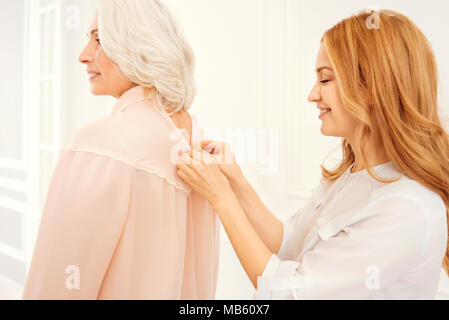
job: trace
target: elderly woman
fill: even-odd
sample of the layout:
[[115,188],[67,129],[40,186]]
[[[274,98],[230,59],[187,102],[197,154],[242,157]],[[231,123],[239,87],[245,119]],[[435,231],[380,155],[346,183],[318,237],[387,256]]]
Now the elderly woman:
[[178,153],[201,144],[202,132],[196,120],[187,111],[192,104],[195,93],[193,77],[194,61],[192,50],[183,37],[166,7],[156,0],[101,0],[88,34],[89,41],[78,60],[87,67],[92,94],[97,95],[110,95],[118,99],[109,116],[80,129],[62,150],[50,185],[34,252],[23,296],[24,299],[214,299],[217,279],[219,222],[211,206],[177,176],[176,169]]

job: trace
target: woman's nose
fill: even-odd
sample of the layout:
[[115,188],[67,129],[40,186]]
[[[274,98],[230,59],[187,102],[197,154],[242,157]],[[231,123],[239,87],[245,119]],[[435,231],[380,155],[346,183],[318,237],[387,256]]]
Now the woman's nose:
[[308,100],[310,102],[315,102],[315,103],[321,100],[321,96],[318,84],[315,84],[315,85],[312,89],[309,95]]
[[93,56],[89,49],[89,45],[87,45],[83,50],[80,55],[79,58],[79,62],[85,64],[92,62],[93,58]]

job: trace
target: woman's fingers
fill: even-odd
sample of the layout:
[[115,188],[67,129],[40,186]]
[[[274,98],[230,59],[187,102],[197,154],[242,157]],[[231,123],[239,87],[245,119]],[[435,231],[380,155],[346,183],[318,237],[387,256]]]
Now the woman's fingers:
[[216,163],[221,165],[228,164],[234,164],[235,160],[234,161],[234,156],[229,145],[225,142],[213,141],[203,141],[202,145],[202,149],[214,157]]
[[198,164],[202,162],[201,160],[201,156],[197,154],[200,152],[197,149],[193,148],[191,149],[189,154],[191,159]]
[[211,140],[207,141],[203,141],[201,145],[201,149],[205,151],[210,154],[214,155],[221,154],[223,147],[224,143],[222,142],[214,141]]
[[212,140],[208,140],[206,141],[202,141],[201,145],[201,149],[204,149],[209,146],[212,146],[213,142],[214,143],[216,142]]
[[194,166],[203,164],[208,165],[212,164],[215,162],[213,157],[208,153],[204,151],[198,149],[192,148],[189,153],[189,158],[186,158],[186,161],[189,161],[193,168]]
[[199,170],[195,164],[194,163],[196,162],[191,156],[187,154],[183,154],[182,158],[181,159],[177,164],[178,172],[177,171],[178,176],[191,186],[193,188],[195,188],[199,181]]
[[178,176],[183,180],[186,182],[190,181],[189,177],[186,175],[182,169],[179,169],[177,172]]
[[208,159],[208,155],[199,151],[195,149],[191,149],[190,154],[184,154],[181,159],[181,160],[178,164],[178,168],[184,169],[184,171],[191,179],[198,176],[204,170],[206,165],[213,163],[213,159]]
[[178,172],[178,176],[186,182],[193,190],[197,191],[200,195],[211,203],[216,199],[229,191],[230,189],[228,181],[224,175],[223,175],[215,161],[211,155],[203,151],[203,152],[197,149],[192,149],[189,154],[184,154],[181,161],[177,164]]
[[208,176],[205,172],[206,168],[204,164],[200,162],[197,150],[192,153],[193,158],[186,154],[184,154],[181,161],[177,164],[178,172],[177,171],[178,176],[186,182],[190,187],[204,195],[207,200],[208,192],[210,192],[208,184]]
[[194,151],[195,150],[191,149],[188,154],[186,153],[182,155],[181,160],[183,162],[188,166],[193,169],[195,164],[196,165],[197,165],[201,163],[201,162],[195,159]]
[[179,172],[182,172],[183,176],[189,179],[189,180],[193,180],[196,175],[194,171],[193,164],[193,159],[186,155],[184,155],[182,159],[182,160],[177,163],[178,173],[179,175]]

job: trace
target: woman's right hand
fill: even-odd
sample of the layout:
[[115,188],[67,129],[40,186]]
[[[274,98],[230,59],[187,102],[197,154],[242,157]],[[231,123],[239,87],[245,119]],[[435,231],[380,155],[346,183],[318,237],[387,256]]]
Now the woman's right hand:
[[281,246],[283,233],[283,224],[264,204],[255,190],[244,176],[241,169],[237,163],[231,149],[230,145],[224,142],[210,141],[204,141],[201,146],[202,150],[210,154],[215,162],[217,162],[219,169],[227,179],[233,192],[251,223],[260,237],[265,242],[272,252],[278,252]]
[[244,177],[241,169],[237,163],[231,149],[230,145],[224,142],[214,141],[203,141],[201,145],[201,149],[212,155],[219,167],[222,172],[226,177],[231,184],[240,180]]

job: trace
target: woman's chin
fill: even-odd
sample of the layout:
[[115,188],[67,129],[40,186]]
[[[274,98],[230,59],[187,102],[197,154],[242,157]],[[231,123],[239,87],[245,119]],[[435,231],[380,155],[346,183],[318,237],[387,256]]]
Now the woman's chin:
[[333,130],[329,130],[329,128],[324,127],[326,126],[321,126],[321,129],[320,130],[322,135],[324,136],[333,137],[337,137],[337,135],[336,135],[331,131]]
[[104,88],[103,90],[100,86],[93,84],[91,84],[91,88],[90,90],[93,95],[98,96],[104,95],[106,94]]
[[321,126],[321,129],[320,130],[322,135],[327,136],[328,134],[327,130],[325,130],[327,129],[323,127],[325,126]]

